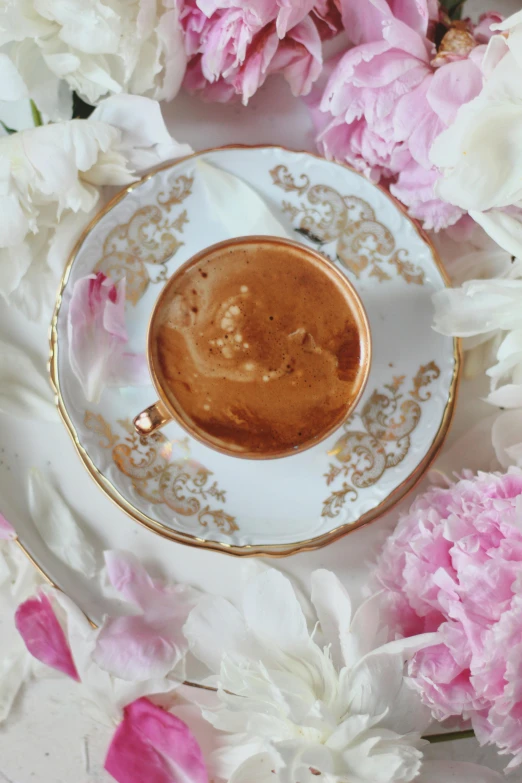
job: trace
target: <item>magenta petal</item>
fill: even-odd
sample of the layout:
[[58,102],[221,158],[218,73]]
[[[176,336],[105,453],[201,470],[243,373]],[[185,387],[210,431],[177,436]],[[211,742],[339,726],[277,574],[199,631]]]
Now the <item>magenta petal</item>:
[[6,520],[4,516],[0,513],[0,540],[12,540],[16,539],[16,532],[10,523]]
[[208,776],[201,750],[194,736],[185,723],[175,716],[156,706],[147,699],[141,698],[132,703],[124,709],[124,718],[115,733],[109,749],[105,763],[105,769],[120,783],[181,783],[208,783]]
[[125,320],[126,282],[125,278],[121,279],[116,286],[107,278],[104,285],[108,285],[109,292],[103,315],[103,326],[109,334],[125,343],[128,341],[128,337]]
[[22,603],[18,608],[15,615],[15,624],[29,652],[36,658],[50,667],[58,670],[76,680],[80,681],[64,632],[58,621],[46,594],[40,593],[37,597],[31,598]]

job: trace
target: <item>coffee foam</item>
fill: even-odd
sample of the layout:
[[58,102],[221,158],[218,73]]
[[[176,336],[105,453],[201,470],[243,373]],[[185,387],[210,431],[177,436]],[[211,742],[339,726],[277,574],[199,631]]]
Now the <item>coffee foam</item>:
[[232,450],[268,455],[293,447],[299,447],[322,434],[344,415],[359,384],[362,370],[359,332],[348,296],[333,272],[326,273],[322,264],[293,246],[252,242],[217,250],[173,280],[157,318],[153,343],[159,380],[171,404],[188,423],[214,444]]

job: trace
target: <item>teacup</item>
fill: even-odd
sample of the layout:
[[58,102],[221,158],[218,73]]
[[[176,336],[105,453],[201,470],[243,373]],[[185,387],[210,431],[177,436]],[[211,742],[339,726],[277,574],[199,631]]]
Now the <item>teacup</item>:
[[358,294],[345,275],[323,255],[295,241],[265,236],[250,236],[222,242],[208,247],[181,266],[167,282],[153,309],[148,332],[148,363],[159,400],[137,416],[133,423],[140,434],[146,436],[175,419],[189,434],[210,447],[231,456],[253,459],[269,459],[292,455],[312,447],[330,435],[350,416],[361,396],[369,374],[371,355],[371,335],[367,316]]

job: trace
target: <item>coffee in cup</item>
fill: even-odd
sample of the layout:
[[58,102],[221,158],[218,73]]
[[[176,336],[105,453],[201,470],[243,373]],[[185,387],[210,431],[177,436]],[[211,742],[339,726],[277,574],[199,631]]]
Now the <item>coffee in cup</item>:
[[213,448],[230,455],[251,458],[275,458],[299,452],[319,442],[336,429],[350,414],[364,389],[370,366],[370,334],[367,318],[359,298],[346,276],[322,255],[298,243],[277,238],[263,236],[235,239],[209,247],[178,269],[165,286],[155,306],[149,327],[148,346],[149,367],[161,401],[135,418],[136,430],[146,435],[173,417],[193,436]]

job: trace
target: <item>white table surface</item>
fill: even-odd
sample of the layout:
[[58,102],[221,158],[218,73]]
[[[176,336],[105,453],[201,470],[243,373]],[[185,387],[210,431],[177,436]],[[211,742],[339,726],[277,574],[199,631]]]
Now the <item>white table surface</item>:
[[[75,682],[52,675],[31,681],[19,697],[6,724],[0,727],[0,783],[101,783],[113,780],[103,769],[103,762],[112,733],[112,728],[95,722],[83,708]],[[180,141],[188,141],[196,150],[231,143],[259,144],[274,143],[297,149],[313,150],[313,134],[307,111],[300,101],[292,99],[285,83],[274,78],[257,94],[248,107],[204,104],[183,94],[163,109],[170,131]],[[323,564],[334,568],[348,557],[354,565],[362,561],[361,569],[354,568],[354,580],[361,581],[376,552],[380,541],[397,519],[394,511],[379,527],[378,532],[371,526],[351,534],[350,553],[334,547],[279,562],[278,566],[295,574]],[[455,424],[439,463],[443,467],[453,462],[451,446],[468,428],[490,409],[478,400],[479,387],[463,384]],[[498,757],[493,749],[480,749],[475,740],[463,740],[429,747],[429,757],[449,758],[480,762],[500,771],[507,761]],[[45,351],[46,329],[24,324],[22,320],[13,321],[4,307],[0,314],[0,333],[12,333],[20,344],[28,344]],[[78,463],[74,467],[74,475],[79,475],[83,469],[76,457],[64,431],[56,432],[57,425],[49,425],[49,436],[41,446],[50,466],[60,465],[65,448]],[[76,505],[98,503],[99,489],[82,477],[74,488]],[[10,465],[4,464],[0,473],[0,492],[5,499],[16,469],[16,457],[13,451]],[[490,452],[486,434],[483,453],[475,453],[470,468],[489,468]],[[16,437],[18,423],[0,419],[0,434]],[[520,8],[519,0],[505,0],[496,6],[508,13]],[[205,560],[205,569],[212,569],[224,556],[215,555]],[[488,7],[484,2],[474,2],[473,9],[476,13]],[[191,552],[190,567],[205,553]],[[522,774],[516,773],[509,778],[516,783],[522,780]]]

